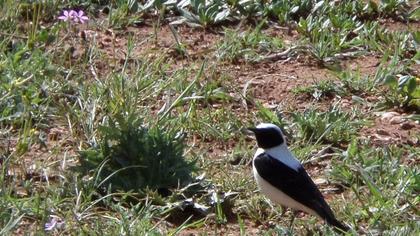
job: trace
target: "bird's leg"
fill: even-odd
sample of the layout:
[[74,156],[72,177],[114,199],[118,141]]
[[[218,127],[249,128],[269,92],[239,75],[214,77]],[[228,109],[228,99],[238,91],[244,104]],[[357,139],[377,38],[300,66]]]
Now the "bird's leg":
[[292,210],[292,214],[290,223],[289,228],[292,233],[293,231],[293,225],[295,218],[298,213],[298,211]]

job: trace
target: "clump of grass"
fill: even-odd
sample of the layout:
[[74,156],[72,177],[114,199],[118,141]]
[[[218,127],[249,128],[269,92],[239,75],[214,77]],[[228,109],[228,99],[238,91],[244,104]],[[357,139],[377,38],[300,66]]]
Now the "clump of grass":
[[[354,221],[368,221],[372,231],[378,230],[389,236],[403,228],[390,226],[390,222],[395,222],[395,225],[404,225],[405,232],[414,232],[419,229],[417,223],[405,223],[411,221],[418,211],[415,205],[419,202],[418,193],[419,193],[418,180],[419,169],[413,166],[409,167],[404,162],[411,162],[419,154],[419,150],[410,146],[400,147],[393,145],[381,147],[373,147],[369,141],[361,141],[353,140],[349,145],[346,151],[342,153],[342,158],[333,162],[334,167],[331,172],[332,178],[337,180],[349,187],[354,193],[353,199],[360,204],[357,208],[359,208],[358,213],[354,215]],[[357,207],[349,205],[352,208]]]
[[402,49],[396,49],[392,57],[389,52],[385,54],[380,66],[377,68],[374,79],[376,84],[380,84],[387,85],[388,89],[387,96],[383,96],[384,100],[379,106],[390,107],[397,107],[409,111],[413,110],[416,111],[420,106],[420,93],[419,78],[418,78],[410,73],[409,65],[398,57],[399,53]]
[[281,39],[274,37],[270,37],[262,33],[262,28],[266,22],[262,21],[255,29],[250,29],[240,33],[235,30],[231,30],[227,29],[225,32],[225,37],[222,42],[218,45],[216,54],[219,59],[234,62],[244,58],[247,61],[254,61],[258,59],[262,54],[277,50],[283,48],[283,42]]
[[44,119],[45,114],[39,114],[43,111],[46,111],[49,100],[47,96],[47,85],[49,77],[56,76],[55,68],[47,56],[39,50],[30,51],[26,46],[20,45],[10,51],[5,55],[0,55],[0,114],[4,121],[14,121],[15,125],[20,125],[16,118],[20,118],[25,113],[30,113],[34,121],[40,121]]
[[420,107],[420,87],[419,85],[420,79],[410,75],[399,75],[395,76],[389,76],[385,82],[389,87],[391,93],[390,96],[386,96],[385,99],[387,104],[401,107],[405,109],[409,109],[418,110]]
[[297,94],[301,93],[306,94],[312,96],[315,100],[319,100],[324,97],[333,97],[337,95],[343,95],[344,93],[343,88],[342,90],[341,86],[330,80],[324,80],[317,83],[309,86],[299,87],[293,90],[294,93]]
[[373,92],[375,88],[375,84],[373,80],[373,79],[368,76],[362,76],[361,72],[359,71],[353,72],[343,71],[345,72],[338,73],[337,76],[343,84],[343,86],[346,91],[347,92],[351,94],[358,95],[365,95]]
[[330,143],[336,145],[349,142],[356,133],[361,124],[359,121],[355,120],[355,113],[351,113],[343,112],[336,103],[329,110],[322,112],[312,108],[310,108],[302,113],[296,113],[292,115],[293,121],[296,125],[298,129],[298,135],[305,140],[318,143],[320,142],[325,143]]
[[241,214],[242,213],[252,219],[253,221],[263,223],[261,222],[266,222],[270,220],[272,220],[278,216],[278,213],[272,204],[265,198],[262,195],[254,194],[252,196],[248,196],[246,200],[244,201],[238,201],[239,203],[238,210]]
[[100,131],[102,138],[99,146],[81,152],[80,161],[84,169],[95,170],[98,172],[98,187],[105,187],[110,188],[114,191],[119,190],[128,191],[132,190],[136,191],[140,191],[148,188],[154,190],[160,190],[167,192],[168,189],[183,186],[191,180],[191,174],[195,169],[195,162],[185,160],[183,155],[184,145],[182,137],[174,132],[162,130],[158,125],[148,128],[144,127],[141,119],[134,114],[126,116],[116,114],[114,118],[109,118],[108,125],[100,127]]

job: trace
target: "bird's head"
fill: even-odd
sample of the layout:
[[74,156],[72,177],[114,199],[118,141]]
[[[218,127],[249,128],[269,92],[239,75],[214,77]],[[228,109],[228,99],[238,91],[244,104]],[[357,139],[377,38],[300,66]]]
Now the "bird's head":
[[276,125],[269,123],[262,123],[260,124],[254,128],[248,128],[248,130],[254,133],[255,137],[256,137],[257,143],[260,148],[267,149],[282,145],[286,145],[285,142],[285,138],[280,128]]

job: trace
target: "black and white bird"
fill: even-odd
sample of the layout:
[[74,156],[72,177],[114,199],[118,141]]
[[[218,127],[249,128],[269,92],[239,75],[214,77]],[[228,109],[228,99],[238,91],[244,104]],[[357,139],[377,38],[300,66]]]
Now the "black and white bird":
[[329,224],[343,231],[347,231],[349,228],[336,219],[332,211],[319,190],[298,160],[293,155],[289,150],[285,141],[285,138],[280,128],[273,124],[267,123],[263,123],[254,128],[249,128],[255,135],[257,142],[259,148],[255,154],[253,160],[253,173],[260,191],[268,197],[272,201],[278,204],[308,213],[318,217],[324,220]]

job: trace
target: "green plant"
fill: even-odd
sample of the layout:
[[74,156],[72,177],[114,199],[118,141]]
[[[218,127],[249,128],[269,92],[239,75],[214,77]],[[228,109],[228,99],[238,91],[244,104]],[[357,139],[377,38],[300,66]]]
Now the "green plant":
[[[407,62],[402,61],[399,56],[400,49],[397,49],[391,58],[388,53],[384,55],[381,64],[377,69],[374,80],[376,84],[383,84],[388,86],[390,93],[385,96],[384,99],[385,101],[380,105],[391,106],[397,106],[404,109],[412,109],[416,110],[420,105],[420,92],[419,79],[409,73]],[[389,57],[390,61],[388,62]]]
[[191,0],[190,3],[189,8],[185,8],[184,6],[177,6],[177,9],[181,14],[183,18],[187,22],[192,25],[202,26],[202,27],[206,28],[210,26],[221,22],[226,20],[230,14],[230,10],[227,8],[222,0],[215,0],[211,1],[201,0]]
[[29,115],[36,123],[40,122],[45,123],[45,114],[49,109],[50,96],[48,98],[48,79],[57,73],[49,58],[40,50],[29,50],[27,46],[19,45],[13,51],[0,55],[0,113],[1,115],[0,122],[10,124],[15,124],[19,126],[21,122],[19,120],[24,114]]
[[229,6],[230,12],[232,16],[235,20],[244,19],[254,20],[255,18],[260,16],[262,15],[262,11],[264,6],[270,5],[271,4],[266,4],[262,1],[247,0],[243,1],[239,0],[226,0],[227,5]]
[[299,1],[274,0],[269,4],[264,4],[264,8],[263,10],[266,15],[272,17],[277,18],[280,24],[287,24],[294,21],[298,21],[301,18],[306,18],[311,12],[311,10],[314,6],[314,1],[309,0]]
[[110,26],[117,28],[122,28],[134,24],[142,22],[142,18],[144,12],[147,8],[151,7],[146,4],[144,8],[140,7],[137,1],[130,0],[128,1],[115,1],[115,5],[107,8],[109,12],[108,17],[108,22]]
[[248,196],[246,200],[245,199],[239,202],[239,204],[238,211],[246,215],[256,222],[265,222],[274,218],[278,215],[278,211],[275,210],[275,209],[269,200],[260,195],[251,195],[253,196]]
[[83,169],[94,170],[98,173],[97,181],[98,187],[109,187],[114,191],[119,190],[128,191],[133,190],[138,192],[147,188],[161,190],[183,186],[191,180],[191,174],[195,169],[194,162],[188,161],[184,159],[183,152],[184,146],[182,138],[178,134],[160,129],[159,126],[147,128],[143,127],[142,120],[132,113],[126,117],[118,114],[114,118],[110,117],[107,125],[100,127],[102,138],[99,146],[81,152],[79,158]]
[[[374,147],[367,141],[358,140],[354,139],[343,153],[341,158],[333,161],[333,168],[330,174],[332,178],[349,187],[355,194],[355,200],[360,203],[360,212],[355,215],[355,219],[362,220],[367,220],[373,227],[390,232],[394,231],[393,227],[389,227],[389,221],[401,222],[406,220],[404,216],[410,212],[417,212],[416,205],[419,201],[418,194],[419,189],[418,184],[418,179],[419,169],[416,167],[409,167],[402,163],[408,160],[410,160],[419,154],[419,150],[407,146],[403,147],[399,147],[392,145],[381,147]],[[416,231],[419,225],[413,224],[407,224],[407,231]]]
[[408,108],[412,107],[414,109],[420,108],[420,78],[410,75],[397,75],[395,76],[388,76],[385,82],[385,84],[389,86],[389,88],[394,95],[395,96],[386,96],[385,99],[391,104],[398,105],[402,107]]
[[182,57],[186,57],[188,56],[187,53],[186,46],[181,42],[180,37],[177,31],[174,26],[170,25],[169,26],[169,27],[175,40],[176,44],[175,49],[176,53]]
[[344,143],[349,142],[356,133],[361,124],[360,122],[356,120],[356,112],[348,113],[341,111],[337,103],[324,112],[317,111],[316,109],[310,108],[301,113],[296,113],[292,114],[293,122],[297,126],[298,132],[298,136],[308,141],[312,141],[316,143],[321,142],[331,143],[337,145]]
[[217,48],[216,56],[221,59],[226,61],[235,62],[240,59],[244,59],[247,61],[257,61],[259,57],[264,54],[281,49],[283,47],[283,43],[281,39],[273,37],[269,37],[262,32],[262,28],[266,23],[265,21],[261,21],[254,29],[249,29],[245,31],[241,32],[234,30],[226,29],[224,38],[219,44]]
[[409,17],[409,12],[410,6],[407,0],[382,0],[380,6],[379,4],[379,9],[380,13],[384,16],[391,17],[399,18],[402,20],[404,20]]
[[375,86],[373,79],[368,76],[362,76],[361,72],[360,71],[352,72],[345,71],[338,74],[337,75],[337,76],[342,83],[343,85],[343,90],[344,90],[348,93],[360,96],[361,95],[369,94],[370,93],[374,90]]
[[293,92],[297,94],[304,93],[302,94],[312,95],[315,100],[319,100],[324,97],[333,97],[337,95],[342,95],[346,92],[340,87],[341,86],[330,80],[324,80],[312,85],[308,86],[300,87],[293,89]]
[[257,113],[260,118],[265,121],[268,122],[278,125],[279,127],[283,127],[287,126],[287,123],[282,115],[281,111],[278,110],[274,111],[271,110],[263,106],[262,104],[258,103],[257,102],[258,113]]

